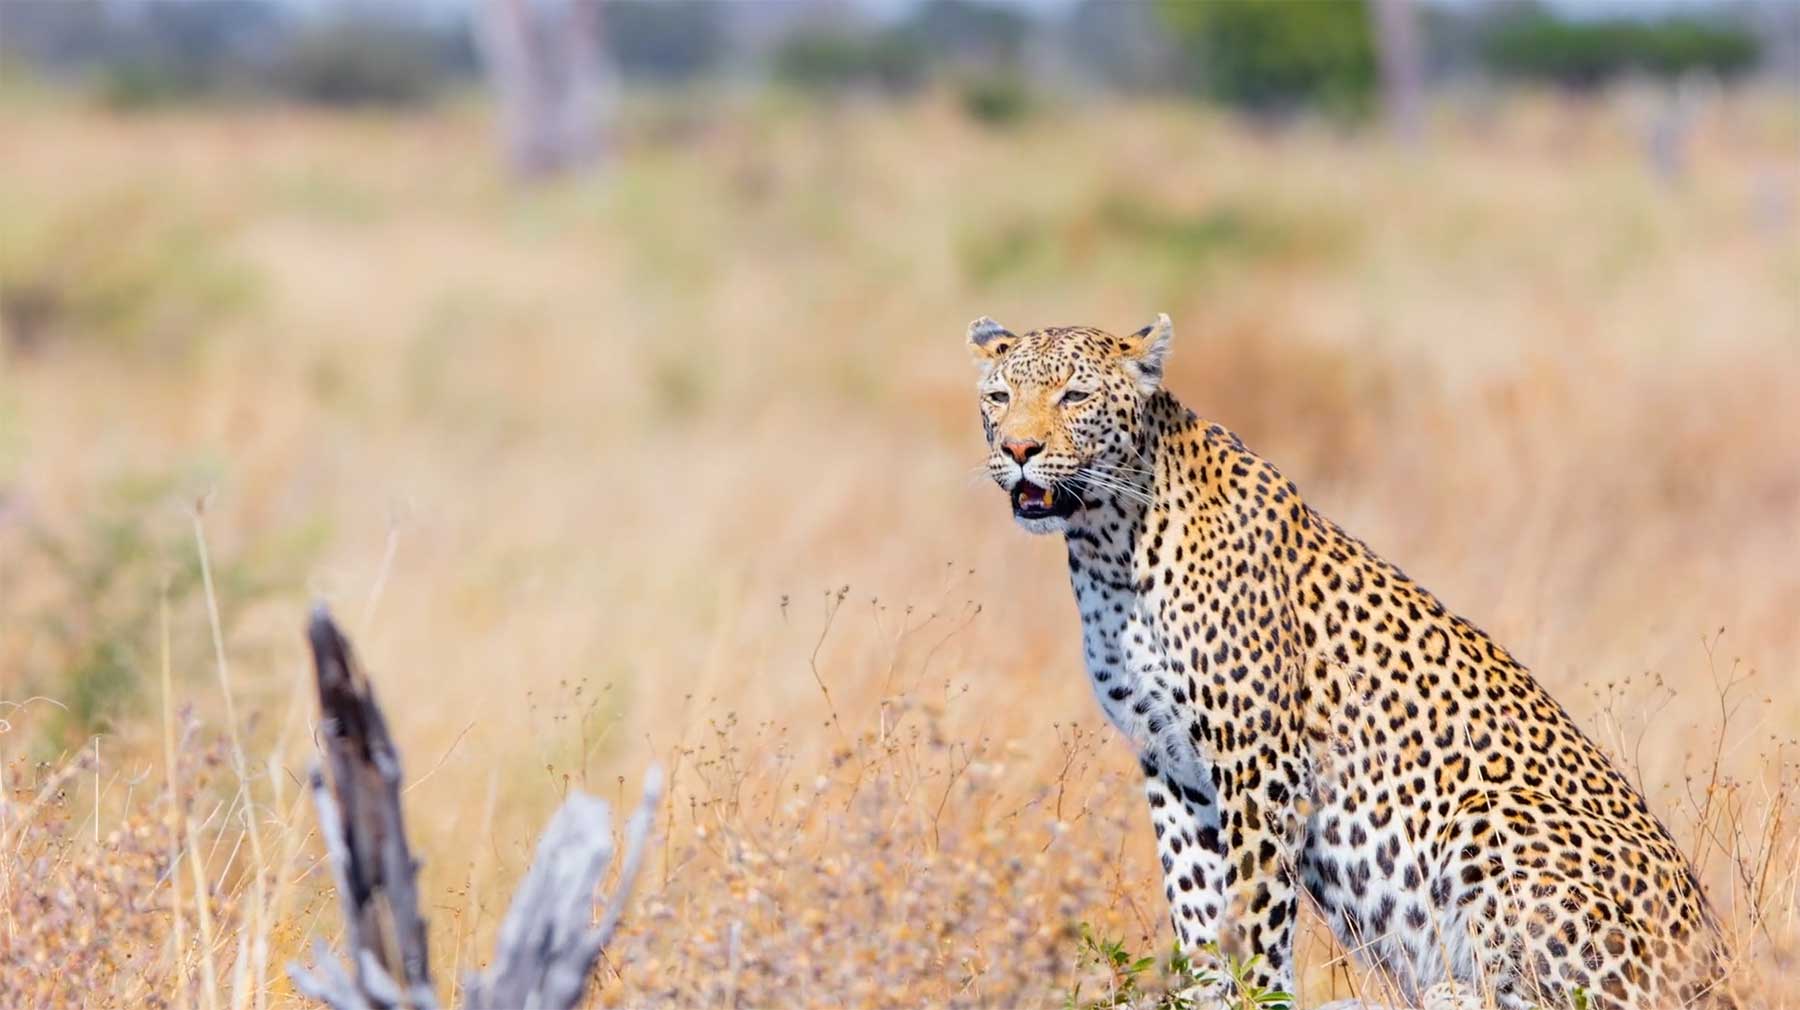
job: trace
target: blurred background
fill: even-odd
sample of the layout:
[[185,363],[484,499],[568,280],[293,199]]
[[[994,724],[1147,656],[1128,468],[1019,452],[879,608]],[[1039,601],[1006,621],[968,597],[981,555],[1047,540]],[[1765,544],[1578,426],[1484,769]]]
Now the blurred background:
[[[328,600],[363,651],[410,764],[407,800],[443,984],[481,961],[542,821],[570,788],[628,800],[649,761],[672,772],[655,865],[594,1000],[610,1005],[1057,1005],[1080,978],[1078,923],[1149,952],[1169,942],[1132,759],[1101,719],[1085,681],[1060,544],[1019,534],[987,478],[963,327],[985,313],[1016,329],[1079,323],[1130,331],[1167,310],[1177,326],[1170,384],[1191,408],[1238,431],[1327,512],[1513,649],[1643,786],[1689,850],[1746,953],[1738,980],[1767,1006],[1791,1005],[1800,898],[1794,764],[1800,695],[1800,3],[1253,2],[701,0],[0,0],[0,869],[0,1005],[292,1006],[281,964],[337,930],[302,789],[315,718],[301,624],[310,600]],[[1309,998],[1369,986],[1317,930],[1301,955]]]

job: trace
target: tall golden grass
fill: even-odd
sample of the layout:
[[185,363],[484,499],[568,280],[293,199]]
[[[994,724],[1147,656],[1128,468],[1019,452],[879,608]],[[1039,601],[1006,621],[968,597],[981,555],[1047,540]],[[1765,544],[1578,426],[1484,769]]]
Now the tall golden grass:
[[[672,771],[659,857],[594,998],[600,1005],[1038,1005],[1058,1002],[1076,979],[1076,924],[1159,951],[1168,941],[1133,764],[1088,695],[1059,545],[1019,534],[985,478],[962,331],[969,317],[1136,328],[1166,309],[1177,322],[1171,386],[1283,466],[1310,499],[1511,647],[1623,762],[1692,853],[1742,953],[1734,975],[1756,1006],[1800,1006],[1800,844],[1793,795],[1800,686],[1800,275],[1794,102],[1757,94],[1721,97],[1695,123],[1688,177],[1663,182],[1645,165],[1642,106],[1629,95],[1578,106],[1541,98],[1441,111],[1418,152],[1317,126],[1255,132],[1185,104],[1077,106],[999,133],[964,121],[950,102],[802,109],[764,100],[632,107],[604,172],[531,190],[508,186],[478,108],[396,119],[217,110],[121,119],[43,96],[5,99],[0,157],[0,290],[50,292],[52,310],[0,366],[0,932],[0,1006],[285,1007],[296,1002],[279,968],[337,930],[302,789],[312,718],[300,627],[306,599],[327,598],[357,638],[410,761],[408,803],[439,976],[448,987],[484,953],[546,813],[573,787],[625,799],[651,759]],[[1381,990],[1315,929],[1301,954],[1307,998]]]

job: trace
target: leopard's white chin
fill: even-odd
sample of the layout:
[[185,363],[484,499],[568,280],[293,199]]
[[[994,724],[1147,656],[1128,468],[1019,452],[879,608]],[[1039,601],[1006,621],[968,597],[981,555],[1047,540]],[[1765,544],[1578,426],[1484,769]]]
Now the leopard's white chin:
[[1065,517],[1053,516],[1034,518],[1028,518],[1014,514],[1014,518],[1018,525],[1028,533],[1039,534],[1052,534],[1065,533],[1069,527],[1069,522]]

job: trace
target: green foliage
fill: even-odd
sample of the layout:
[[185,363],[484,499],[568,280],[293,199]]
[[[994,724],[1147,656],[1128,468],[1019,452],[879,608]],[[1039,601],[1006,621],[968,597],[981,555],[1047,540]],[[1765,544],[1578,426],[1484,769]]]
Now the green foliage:
[[1335,2],[1288,2],[1284,0],[1238,0],[1226,3],[1190,3],[1183,0],[1164,0],[1160,11],[1180,44],[1197,86],[1208,96],[1235,107],[1258,114],[1284,113],[1309,104],[1339,114],[1362,114],[1369,109],[1376,79],[1375,53],[1364,0],[1339,0]]
[[1728,78],[1752,69],[1759,55],[1755,37],[1732,26],[1682,19],[1653,22],[1628,20],[1566,21],[1547,14],[1535,14],[1503,22],[1488,35],[1481,48],[1484,59],[1492,68],[1512,76],[1546,81],[1577,89],[1598,87],[1631,70],[1670,78],[1691,71],[1706,71]]
[[[1200,967],[1177,947],[1160,964],[1154,955],[1139,956],[1128,949],[1121,939],[1098,938],[1085,921],[1078,926],[1076,980],[1065,995],[1064,1010],[1214,1010],[1292,1010],[1296,998],[1291,994],[1259,987],[1248,979],[1260,956],[1244,960],[1222,955],[1216,945],[1208,945],[1201,950],[1217,967]],[[1106,976],[1106,991],[1091,998],[1083,997],[1084,977],[1097,972]]]

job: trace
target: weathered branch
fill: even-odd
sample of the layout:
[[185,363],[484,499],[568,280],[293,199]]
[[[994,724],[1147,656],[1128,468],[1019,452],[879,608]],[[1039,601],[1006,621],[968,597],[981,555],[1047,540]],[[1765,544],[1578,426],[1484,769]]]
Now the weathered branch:
[[[333,875],[339,891],[354,970],[355,988],[369,1007],[409,1006],[421,1010],[435,1010],[436,1002],[431,988],[425,922],[418,912],[416,881],[418,865],[407,844],[400,802],[401,766],[383,715],[350,646],[322,606],[314,612],[309,628],[321,714],[319,729],[330,784],[317,766],[311,772],[313,793]],[[334,1007],[362,1006],[318,994]]]
[[[408,849],[400,803],[400,761],[379,706],[348,642],[322,607],[315,611],[310,628],[321,709],[320,736],[330,774],[315,765],[310,783],[330,866],[341,898],[352,970],[316,947],[317,968],[311,971],[290,963],[289,973],[300,993],[337,1010],[437,1010],[427,957],[425,924],[417,909],[416,863]],[[640,864],[661,788],[661,773],[653,767],[646,776],[643,798],[626,829],[626,855],[612,898],[598,927],[593,926],[596,889],[611,860],[613,845],[608,804],[578,792],[569,797],[553,818],[502,925],[496,957],[488,971],[467,981],[465,1005],[471,1010],[529,1007],[568,1010],[580,1000],[595,962],[615,930]]]
[[627,854],[608,911],[599,928],[592,927],[593,894],[613,854],[608,804],[578,792],[565,801],[541,839],[532,865],[516,894],[500,931],[494,967],[466,985],[470,1008],[535,1007],[574,1007],[595,963],[616,928],[619,912],[629,895],[644,849],[649,824],[661,792],[660,774],[654,767],[646,777],[642,802],[627,828]]

